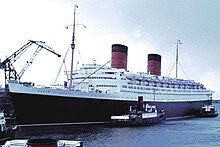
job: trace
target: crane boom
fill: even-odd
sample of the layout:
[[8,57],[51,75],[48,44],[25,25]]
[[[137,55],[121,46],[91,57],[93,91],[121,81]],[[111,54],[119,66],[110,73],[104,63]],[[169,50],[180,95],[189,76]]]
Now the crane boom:
[[13,64],[16,60],[17,62],[17,60],[27,49],[29,47],[34,43],[31,42],[29,42],[27,43],[11,55],[4,60],[4,61],[0,63],[0,69],[4,69],[7,63],[8,65],[8,63]]
[[[29,66],[33,63],[33,61],[39,52],[43,49],[44,49],[58,56],[59,57],[61,57],[61,55],[57,53],[50,47],[44,42],[42,41],[37,41],[29,40],[28,43],[27,43],[11,55],[2,62],[0,64],[0,69],[3,69],[5,72],[5,86],[7,80],[20,80],[20,79]],[[18,74],[13,65],[13,63],[17,61],[20,57],[32,44],[33,44],[37,45],[37,48],[34,53],[29,60],[25,65],[19,74]]]
[[23,75],[24,73],[27,69],[33,62],[34,58],[35,58],[42,48],[38,46],[36,50],[29,60],[30,61],[27,61],[25,65],[22,69],[18,75],[18,79],[20,80],[20,79]]
[[24,73],[27,69],[33,62],[33,61],[38,54],[41,50],[41,49],[45,49],[50,52],[58,56],[59,57],[60,57],[62,56],[58,54],[50,47],[44,42],[40,41],[36,41],[30,40],[29,41],[36,44],[37,46],[38,44],[38,46],[34,53],[29,60],[23,68],[18,75],[18,79],[20,80],[20,79],[23,75]]
[[59,57],[61,57],[61,55],[57,53],[50,47],[44,42],[42,41],[38,41],[28,40],[33,43],[34,43],[40,47],[43,48],[56,55]]

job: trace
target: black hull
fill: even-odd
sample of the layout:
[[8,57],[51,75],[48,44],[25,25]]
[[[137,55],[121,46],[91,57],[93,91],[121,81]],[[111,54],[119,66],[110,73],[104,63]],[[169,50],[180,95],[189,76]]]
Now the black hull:
[[[15,94],[11,93],[13,101],[15,111],[16,119],[16,123],[20,125],[29,124],[36,124],[59,123],[67,123],[90,122],[103,122],[110,121],[110,117],[113,115],[119,115],[127,113],[129,109],[130,105],[136,105],[137,101],[108,100],[100,99],[90,99],[82,98],[50,96],[37,95],[19,94]],[[158,112],[165,109],[165,117],[169,119],[170,118],[179,118],[191,116],[199,115],[201,107],[205,104],[210,104],[213,102],[210,100],[205,100],[203,101],[198,101],[166,102],[155,102]],[[155,103],[153,102],[146,102],[152,105]]]

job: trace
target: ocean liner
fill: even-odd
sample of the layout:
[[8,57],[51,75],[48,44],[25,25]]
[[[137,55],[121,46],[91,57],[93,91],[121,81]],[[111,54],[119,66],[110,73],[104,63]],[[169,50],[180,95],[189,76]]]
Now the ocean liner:
[[202,106],[211,104],[213,91],[208,90],[201,84],[192,80],[186,80],[161,76],[161,56],[157,54],[148,54],[148,73],[134,73],[127,71],[127,55],[128,47],[120,44],[112,44],[112,52],[111,67],[104,66],[96,64],[96,63],[83,65],[79,70],[73,72],[73,87],[71,90],[67,85],[62,88],[54,87],[38,87],[31,84],[22,84],[16,81],[8,81],[10,93],[12,98],[16,115],[16,122],[20,124],[47,123],[60,123],[83,122],[88,122],[105,121],[109,120],[112,115],[125,114],[131,105],[135,105],[137,101],[137,96],[143,96],[144,101],[149,104],[156,104],[158,111],[165,110],[167,118],[177,118],[198,115]]
[[[9,91],[12,98],[15,111],[16,119],[17,124],[36,124],[59,123],[97,122],[104,122],[110,120],[111,116],[124,114],[128,111],[130,106],[136,104],[138,96],[142,96],[145,103],[156,106],[159,113],[163,109],[166,113],[166,119],[174,119],[199,115],[201,108],[205,105],[211,105],[213,91],[207,89],[201,84],[192,80],[186,80],[178,78],[172,78],[164,76],[161,76],[161,55],[157,54],[149,54],[148,58],[147,73],[142,72],[134,73],[127,70],[127,63],[128,47],[121,44],[112,44],[111,67],[105,66],[108,64],[100,65],[95,63],[82,65],[82,67],[78,70],[74,71],[71,65],[71,72],[67,72],[69,78],[63,87],[48,87],[36,86],[32,83],[28,84],[27,83],[23,84],[12,80],[8,81]],[[74,20],[73,29],[73,35],[71,47],[73,52],[75,47],[74,40],[75,22]],[[177,44],[177,49],[180,42],[178,39]]]

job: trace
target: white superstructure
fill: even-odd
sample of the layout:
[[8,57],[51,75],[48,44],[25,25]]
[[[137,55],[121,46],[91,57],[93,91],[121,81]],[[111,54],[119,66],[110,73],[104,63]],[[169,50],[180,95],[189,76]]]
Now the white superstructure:
[[208,100],[212,98],[213,91],[208,90],[201,84],[192,80],[187,80],[171,78],[162,76],[152,75],[145,73],[133,73],[129,72],[124,69],[119,69],[106,67],[106,66],[102,67],[101,65],[95,64],[86,64],[79,70],[74,72],[74,78],[73,80],[74,90],[79,91],[88,92],[92,92],[105,94],[112,93],[118,93],[118,95],[123,95],[127,97],[127,98],[132,97],[137,97],[137,95],[147,95],[148,99],[153,99],[155,95],[157,100],[189,100],[189,98],[193,100],[207,99]]
[[142,95],[145,101],[161,101],[165,102],[182,101],[196,101],[211,100],[213,92],[207,89],[201,84],[190,80],[174,79],[166,77],[147,74],[145,73],[133,73],[120,69],[110,68],[105,66],[103,67],[97,64],[86,64],[79,70],[74,72],[73,80],[74,90],[68,90],[68,87],[64,88],[54,87],[49,87],[35,86],[27,84],[21,84],[14,81],[9,81],[10,91],[16,93],[24,93],[28,94],[56,96],[72,97],[98,99],[125,100],[134,101],[138,96]]

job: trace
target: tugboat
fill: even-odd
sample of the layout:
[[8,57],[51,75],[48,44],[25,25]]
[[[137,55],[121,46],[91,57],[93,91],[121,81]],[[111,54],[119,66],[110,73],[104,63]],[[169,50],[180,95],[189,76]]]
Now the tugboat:
[[217,117],[218,115],[217,109],[212,105],[205,105],[201,108],[200,113],[200,117]]
[[143,97],[141,96],[139,96],[137,105],[133,106],[130,106],[130,110],[128,114],[117,116],[111,116],[111,120],[110,124],[113,126],[129,126],[127,127],[134,126],[142,126],[155,124],[159,123],[164,120],[165,120],[165,111],[163,110],[162,109],[160,113],[158,113],[155,105],[149,105],[145,103],[144,104]]
[[0,145],[4,144],[7,140],[14,139],[15,137],[16,128],[18,127],[14,126],[13,126],[6,123],[5,114],[4,116],[4,111],[0,111],[0,130],[1,128],[0,133]]

